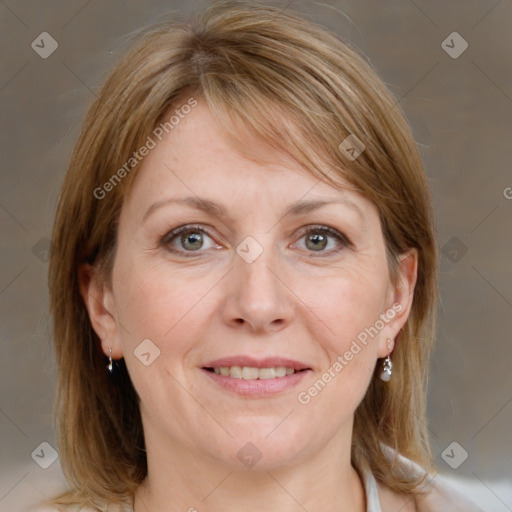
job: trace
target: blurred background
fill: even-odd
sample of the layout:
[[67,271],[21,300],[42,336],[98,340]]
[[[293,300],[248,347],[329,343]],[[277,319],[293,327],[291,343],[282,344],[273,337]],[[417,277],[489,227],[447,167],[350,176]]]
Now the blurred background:
[[[428,425],[438,469],[488,511],[512,511],[512,163],[512,2],[508,0],[453,0],[449,2],[410,0],[315,1],[268,2],[298,10],[338,33],[346,41],[360,50],[392,91],[411,124],[422,154],[435,203],[440,263],[441,304],[436,348],[431,364]],[[138,0],[0,0],[0,155],[0,224],[1,228],[0,305],[1,353],[0,426],[0,510],[13,512],[52,494],[64,487],[52,426],[55,376],[51,334],[48,324],[47,261],[56,199],[87,104],[93,99],[107,71],[122,52],[128,35],[172,10],[190,13],[205,7],[206,1]]]

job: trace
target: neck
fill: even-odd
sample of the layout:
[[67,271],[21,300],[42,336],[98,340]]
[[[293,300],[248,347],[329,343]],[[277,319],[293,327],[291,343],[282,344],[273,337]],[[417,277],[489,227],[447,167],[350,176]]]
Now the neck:
[[350,462],[350,447],[351,437],[337,435],[312,456],[301,458],[298,462],[284,466],[261,467],[257,464],[250,469],[240,469],[230,464],[194,451],[191,447],[166,443],[154,436],[147,436],[155,442],[147,442],[148,475],[145,481],[137,490],[134,497],[134,512],[184,512],[229,511],[242,510],[246,511],[301,512],[305,510],[322,510],[350,512],[366,512],[366,502],[363,484]]

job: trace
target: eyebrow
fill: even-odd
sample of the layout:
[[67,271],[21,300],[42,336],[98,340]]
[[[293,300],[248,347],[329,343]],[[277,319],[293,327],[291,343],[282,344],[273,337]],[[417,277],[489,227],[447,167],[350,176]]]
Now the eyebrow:
[[[226,208],[220,204],[210,200],[198,197],[190,196],[178,198],[165,198],[158,201],[150,206],[143,216],[142,223],[156,210],[164,206],[171,204],[182,204],[219,218],[230,218]],[[346,198],[337,198],[339,199],[321,200],[305,200],[299,201],[291,205],[283,214],[281,218],[289,216],[295,216],[311,212],[325,206],[333,204],[342,204],[348,206],[359,215],[362,220],[364,220],[364,216],[358,205],[352,201]]]

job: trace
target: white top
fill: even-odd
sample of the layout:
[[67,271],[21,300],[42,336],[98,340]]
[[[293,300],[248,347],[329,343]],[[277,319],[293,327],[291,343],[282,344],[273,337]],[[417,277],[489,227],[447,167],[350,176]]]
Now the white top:
[[[415,511],[420,512],[485,512],[480,507],[464,496],[450,484],[439,474],[430,474],[420,488],[428,493],[416,498],[416,504]],[[392,512],[382,510],[377,482],[366,461],[363,461],[360,468],[367,504],[366,512]],[[425,470],[417,464],[404,456],[398,455],[399,466],[404,476],[410,476],[417,477],[424,474]],[[131,505],[122,506],[110,504],[104,510],[104,512],[134,512]],[[74,507],[66,509],[66,512],[96,512],[94,508],[86,507],[81,508]],[[32,512],[60,512],[63,510],[47,507],[32,509]],[[383,444],[382,447],[385,454],[390,460],[394,454],[393,449]]]
[[[464,496],[444,479],[442,475],[438,474],[430,474],[425,480],[420,488],[421,490],[426,491],[426,494],[416,498],[416,512],[484,512],[480,507]],[[362,475],[363,483],[365,490],[367,507],[365,512],[383,512],[379,497],[377,482],[365,460],[360,468]],[[398,458],[400,470],[404,476],[417,478],[427,472],[413,461],[399,454]],[[394,455],[395,451],[388,446],[381,444],[383,450],[386,457],[390,460]]]

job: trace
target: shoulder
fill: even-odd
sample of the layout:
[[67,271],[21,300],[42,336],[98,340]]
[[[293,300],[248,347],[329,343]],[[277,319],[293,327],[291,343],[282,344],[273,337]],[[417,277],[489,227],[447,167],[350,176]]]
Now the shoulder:
[[418,512],[425,512],[436,511],[441,509],[447,512],[485,512],[479,506],[467,497],[462,494],[459,490],[446,480],[446,478],[442,475],[438,473],[429,475],[424,487],[424,494],[416,498],[418,507]]
[[380,504],[382,508],[382,512],[438,512],[442,510],[444,512],[485,512],[480,507],[460,493],[457,489],[446,483],[442,477],[438,475],[436,483],[431,485],[427,485],[424,494],[415,497],[398,493],[378,482]]
[[[404,512],[438,512],[442,510],[446,512],[485,512],[481,508],[463,494],[440,473],[428,473],[416,463],[400,454],[397,457],[402,476],[417,478],[426,475],[425,479],[419,489],[422,493],[415,496],[396,493],[379,482],[378,485],[382,508],[382,512],[393,512],[397,510]],[[396,452],[388,446],[383,445],[383,450],[387,457],[392,458]]]
[[484,512],[481,508],[465,496],[455,487],[440,473],[428,473],[416,463],[402,455],[398,455],[400,467],[404,475],[416,477],[426,475],[426,477],[420,488],[422,493],[414,498],[409,497],[413,502],[415,506],[410,510],[420,512],[435,512],[442,510],[445,512]]

